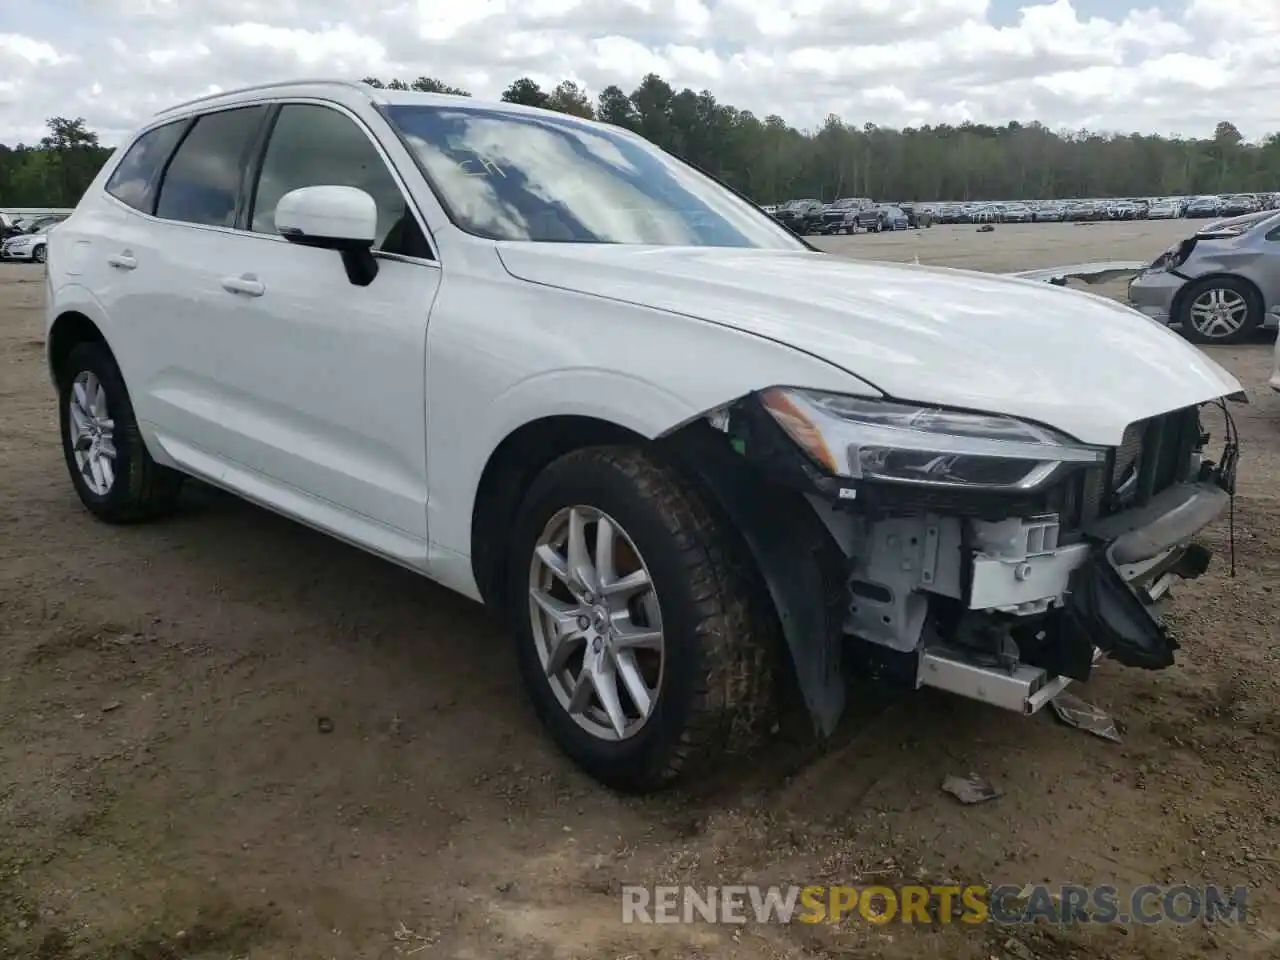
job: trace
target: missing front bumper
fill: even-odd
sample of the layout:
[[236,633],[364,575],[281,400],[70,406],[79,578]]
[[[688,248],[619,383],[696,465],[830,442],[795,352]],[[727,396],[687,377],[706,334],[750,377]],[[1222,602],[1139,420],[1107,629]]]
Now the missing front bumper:
[[[927,686],[1007,710],[1027,715],[1035,714],[1074,681],[1071,677],[1054,676],[1044,669],[1027,664],[1019,664],[1007,670],[998,667],[978,665],[965,658],[962,653],[939,647],[924,650],[921,654],[918,675],[918,686]],[[1095,663],[1104,656],[1103,651],[1095,648],[1090,662]]]
[[917,685],[930,687],[1026,715],[1036,713],[1074,681],[1085,681],[1101,659],[1112,659],[1125,666],[1159,670],[1173,665],[1178,643],[1156,614],[1155,605],[1167,590],[1170,579],[1196,578],[1206,570],[1211,553],[1202,545],[1193,543],[1169,554],[1141,587],[1127,582],[1103,549],[1099,549],[1073,571],[1064,604],[1041,621],[1033,642],[1020,650],[1017,662],[992,662],[990,657],[977,657],[967,649],[944,644],[928,646],[921,651],[916,675]]

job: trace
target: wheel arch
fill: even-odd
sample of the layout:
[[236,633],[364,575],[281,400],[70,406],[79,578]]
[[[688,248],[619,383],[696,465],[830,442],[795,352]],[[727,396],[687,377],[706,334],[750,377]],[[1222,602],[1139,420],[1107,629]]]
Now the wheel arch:
[[629,428],[606,419],[576,414],[549,415],[526,423],[511,431],[493,450],[483,468],[473,504],[471,524],[471,564],[477,587],[485,604],[501,612],[505,607],[505,570],[509,557],[504,532],[510,529],[527,489],[535,477],[553,461],[575,450],[596,446],[648,442],[644,436]]
[[82,343],[89,342],[101,343],[114,356],[111,346],[98,324],[87,314],[75,309],[67,309],[58,314],[49,329],[46,339],[46,358],[49,375],[52,382],[57,385],[60,371],[73,350]]

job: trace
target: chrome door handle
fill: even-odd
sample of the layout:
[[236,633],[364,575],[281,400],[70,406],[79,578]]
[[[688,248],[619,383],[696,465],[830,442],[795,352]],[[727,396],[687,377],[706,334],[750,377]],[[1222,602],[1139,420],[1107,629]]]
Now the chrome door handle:
[[137,266],[137,261],[135,257],[127,253],[109,256],[107,261],[109,265],[124,270],[134,270]]
[[261,297],[265,292],[265,285],[252,275],[247,274],[242,276],[223,278],[221,282],[223,288],[229,292],[254,297]]

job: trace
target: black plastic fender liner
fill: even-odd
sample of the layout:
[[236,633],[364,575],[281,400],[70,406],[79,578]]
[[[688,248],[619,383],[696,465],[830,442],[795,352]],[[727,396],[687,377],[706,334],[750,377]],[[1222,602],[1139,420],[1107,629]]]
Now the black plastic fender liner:
[[846,692],[842,663],[843,628],[848,598],[844,555],[812,507],[797,490],[766,481],[755,466],[733,449],[727,436],[699,420],[659,440],[661,447],[701,481],[742,536],[770,594],[789,650],[800,692],[817,733],[825,738],[833,732],[844,709]]
[[1174,652],[1179,646],[1167,629],[1126,583],[1107,558],[1104,547],[1098,547],[1086,562],[1072,573],[1064,615],[1069,623],[1069,632],[1090,638],[1093,645],[1123,665],[1148,669],[1164,669],[1174,664]]

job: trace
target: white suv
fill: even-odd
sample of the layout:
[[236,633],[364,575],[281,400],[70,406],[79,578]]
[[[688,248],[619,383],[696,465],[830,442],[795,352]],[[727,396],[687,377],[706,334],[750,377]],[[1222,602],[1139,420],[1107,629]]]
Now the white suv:
[[771,727],[781,683],[796,684],[817,731],[830,732],[843,707],[847,675],[866,669],[1032,713],[1105,654],[1128,665],[1168,666],[1174,645],[1152,608],[1174,578],[1199,575],[1209,556],[1191,537],[1223,511],[1234,476],[1233,444],[1217,464],[1204,459],[1199,409],[1239,391],[1237,381],[1178,336],[1125,307],[1043,283],[919,266],[861,263],[817,252],[740,196],[623,129],[529,108],[335,82],[302,82],[219,94],[159,114],[116,154],[49,242],[47,349],[70,476],[86,508],[106,522],[136,522],[168,511],[187,475],[219,486],[426,575],[507,615],[531,698],[554,739],[583,767],[610,785],[645,791],[739,748]]

